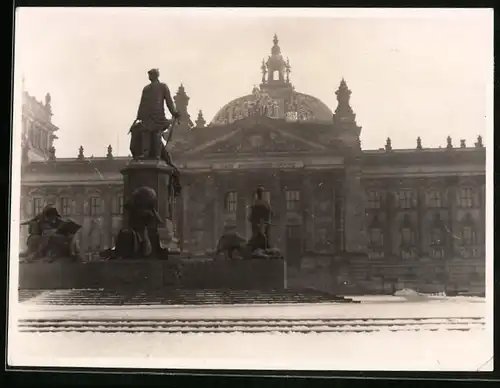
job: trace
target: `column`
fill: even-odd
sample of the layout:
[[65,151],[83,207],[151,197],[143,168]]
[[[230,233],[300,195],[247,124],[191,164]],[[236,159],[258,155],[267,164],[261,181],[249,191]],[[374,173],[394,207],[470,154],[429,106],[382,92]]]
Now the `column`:
[[423,179],[419,179],[416,186],[417,194],[417,230],[416,243],[417,241],[417,254],[419,258],[421,258],[425,249],[424,247],[425,237],[424,239],[425,229],[424,219],[425,211],[425,183]]
[[217,236],[216,231],[213,227],[215,224],[216,203],[217,205],[216,196],[216,187],[214,177],[210,174],[206,179],[206,184],[205,188],[206,192],[207,207],[204,216],[207,218],[203,221],[206,228],[204,235],[204,240],[203,244],[205,249],[214,249],[215,247]]
[[482,246],[481,249],[482,250],[481,254],[486,258],[486,227],[487,229],[486,220],[486,205],[485,176],[481,176],[479,184],[479,194],[480,216],[481,221],[480,226],[480,233],[481,237],[480,241]]
[[338,178],[336,172],[332,178],[333,182],[331,189],[331,209],[332,213],[331,218],[332,219],[331,224],[331,231],[334,237],[331,241],[335,245],[330,248],[330,253],[335,254],[338,250],[336,238],[336,231],[338,227],[337,214],[338,209],[335,207],[338,194],[337,186]]
[[455,243],[454,239],[455,231],[456,206],[457,184],[457,177],[450,177],[446,180],[447,194],[448,218],[447,227],[448,231],[446,241],[446,245],[445,260],[447,261],[454,258],[455,254]]
[[343,194],[344,190],[344,184],[342,180],[337,180],[334,185],[334,190],[336,191],[335,200],[333,205],[335,213],[335,253],[343,252],[345,249],[345,238],[344,219],[345,213],[344,209],[345,203]]
[[104,224],[102,230],[105,231],[105,236],[102,249],[107,248],[112,246],[113,225],[112,224],[112,214],[113,194],[114,196],[113,189],[109,187],[102,191],[102,199],[104,203],[104,207],[103,222]]
[[189,228],[189,217],[188,219],[189,214],[188,211],[189,205],[190,185],[185,185],[182,190],[182,236],[181,242],[182,246],[182,250],[189,250],[189,242],[191,238]]
[[252,196],[251,191],[250,193],[245,195],[245,234],[244,236],[248,241],[251,237],[251,227],[250,222],[247,221],[249,217],[252,204]]
[[357,163],[350,165],[346,165],[345,170],[345,186],[344,190],[345,202],[345,213],[344,217],[345,227],[345,251],[350,252],[366,252],[366,240],[364,220],[365,205],[364,204],[364,191],[361,182],[361,166]]
[[274,219],[278,221],[273,221],[271,232],[271,239],[275,246],[283,252],[287,251],[285,246],[286,242],[286,202],[284,198],[284,193],[283,182],[281,174],[286,174],[280,171],[276,171],[275,180],[274,179],[275,197],[274,201],[272,204],[272,208],[275,215]]
[[312,179],[310,171],[304,171],[303,182],[303,189],[301,201],[304,205],[303,213],[303,228],[304,234],[306,238],[306,244],[304,244],[304,250],[308,250],[310,251],[314,250],[314,238],[315,234],[314,231],[315,227],[314,216],[314,198],[312,184],[311,179]]
[[214,189],[213,212],[213,230],[214,232],[212,242],[213,240],[213,249],[215,249],[218,240],[222,234],[221,229],[221,213],[222,215],[221,203],[223,203],[223,199],[224,195],[221,192],[219,184],[218,176],[216,174],[214,177]]
[[393,228],[395,221],[396,210],[395,207],[395,194],[396,186],[395,182],[392,180],[387,182],[386,187],[385,194],[385,203],[384,203],[386,214],[386,227],[384,231],[384,245],[385,249],[384,256],[388,258],[393,256],[394,252],[393,245]]

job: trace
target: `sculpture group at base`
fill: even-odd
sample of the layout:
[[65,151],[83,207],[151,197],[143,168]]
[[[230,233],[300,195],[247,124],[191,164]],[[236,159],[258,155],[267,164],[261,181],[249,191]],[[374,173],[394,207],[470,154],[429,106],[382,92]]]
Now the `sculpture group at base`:
[[251,225],[252,234],[249,241],[235,231],[230,231],[222,235],[218,242],[213,259],[216,261],[222,252],[228,260],[233,258],[233,253],[237,252],[241,258],[245,259],[254,258],[282,258],[281,252],[276,248],[271,248],[270,241],[270,230],[272,215],[273,213],[269,202],[263,198],[264,187],[260,186],[255,193],[256,198],[254,203],[251,208],[248,220]]
[[20,224],[29,227],[29,235],[27,241],[27,250],[20,253],[20,259],[28,261],[41,260],[45,258],[51,261],[62,259],[78,260],[80,256],[79,250],[75,235],[82,226],[70,219],[62,219],[58,211],[53,205],[49,204],[41,212],[31,219]]
[[[130,129],[131,137],[130,148],[133,160],[129,165],[142,163],[147,176],[135,173],[133,183],[125,178],[125,187],[124,224],[116,238],[115,246],[100,253],[102,259],[143,259],[147,258],[164,259],[168,258],[169,250],[161,245],[159,224],[165,224],[167,215],[158,213],[159,203],[172,203],[172,197],[181,195],[180,173],[173,164],[167,149],[168,143],[171,138],[175,124],[180,118],[172,100],[169,89],[166,84],[159,81],[159,69],[148,70],[150,84],[144,87],[136,119]],[[58,257],[75,258],[79,257],[78,247],[74,236],[81,226],[71,220],[62,220],[56,208],[50,205],[37,216],[21,225],[29,225],[28,249],[19,256],[28,260],[44,257],[56,258]],[[249,242],[236,233],[228,233],[222,236],[218,243],[216,256],[224,251],[230,259],[235,250],[244,258],[259,257],[281,257],[279,250],[270,248],[269,239],[272,212],[269,202],[263,199],[263,188],[259,187],[255,193],[256,197],[248,220],[251,224],[252,234]],[[168,182],[171,188],[164,193],[161,187],[155,186],[158,192],[151,187],[165,171],[157,162],[166,164],[172,168]],[[168,120],[165,115],[165,102],[174,120]],[[168,129],[167,144],[163,144],[162,137]],[[160,193],[169,198],[157,198]],[[156,162],[148,165],[149,160]]]
[[156,206],[158,200],[156,192],[152,188],[144,186],[133,191],[129,199],[124,205],[124,211],[127,212],[127,224],[120,231],[116,239],[116,243],[114,248],[101,252],[101,258],[120,259],[143,259],[147,258],[164,259],[168,259],[168,249],[162,246],[158,232],[158,226],[164,223],[157,211]]

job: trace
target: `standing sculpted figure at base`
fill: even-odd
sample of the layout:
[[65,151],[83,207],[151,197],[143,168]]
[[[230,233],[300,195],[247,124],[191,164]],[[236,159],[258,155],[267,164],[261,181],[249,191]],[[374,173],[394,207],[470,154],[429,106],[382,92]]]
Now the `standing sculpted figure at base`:
[[250,209],[250,214],[248,220],[251,224],[252,234],[249,244],[254,250],[258,249],[265,250],[270,248],[270,228],[272,215],[273,213],[269,201],[263,198],[264,189],[261,185],[255,190],[255,200]]

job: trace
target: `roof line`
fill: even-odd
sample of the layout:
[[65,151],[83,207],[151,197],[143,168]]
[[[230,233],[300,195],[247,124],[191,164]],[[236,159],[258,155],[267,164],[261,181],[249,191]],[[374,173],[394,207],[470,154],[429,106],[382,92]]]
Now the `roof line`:
[[210,147],[218,143],[228,139],[234,136],[238,133],[242,131],[242,127],[228,133],[211,141],[204,143],[197,147],[191,150],[186,152],[186,154],[191,155],[209,147]]

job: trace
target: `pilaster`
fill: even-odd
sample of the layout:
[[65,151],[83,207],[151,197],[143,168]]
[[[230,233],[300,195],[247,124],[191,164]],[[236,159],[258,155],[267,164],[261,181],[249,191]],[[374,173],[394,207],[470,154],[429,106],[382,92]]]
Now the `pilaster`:
[[366,237],[364,221],[365,205],[364,191],[361,182],[361,169],[359,163],[358,162],[345,166],[345,186],[344,191],[345,195],[345,213],[344,217],[345,225],[345,251],[350,252],[366,252]]
[[182,230],[181,245],[181,249],[184,251],[189,248],[189,242],[193,236],[190,235],[189,224],[189,211],[188,213],[189,205],[190,185],[185,185],[182,189]]

